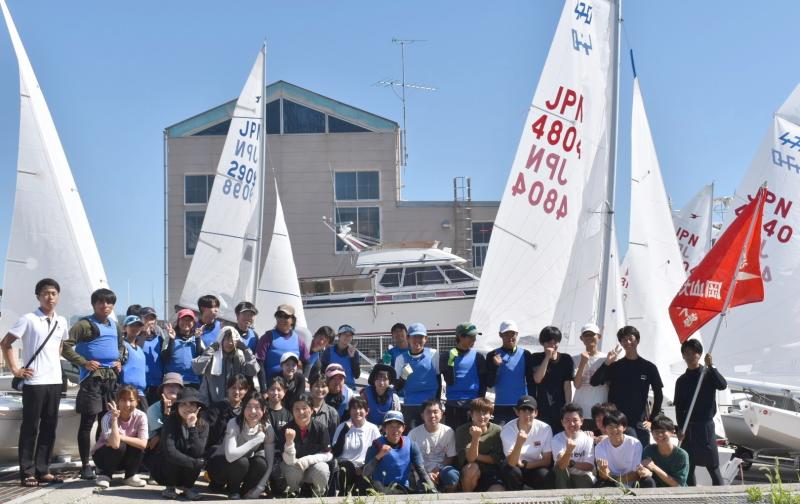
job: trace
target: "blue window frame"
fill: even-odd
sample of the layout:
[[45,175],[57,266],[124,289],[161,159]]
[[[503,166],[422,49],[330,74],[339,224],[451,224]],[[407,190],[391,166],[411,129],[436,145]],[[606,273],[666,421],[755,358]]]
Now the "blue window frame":
[[380,200],[380,179],[378,171],[346,172],[335,172],[335,196],[337,201]]
[[294,102],[284,99],[283,102],[283,133],[288,134],[311,133],[325,133],[325,114]]

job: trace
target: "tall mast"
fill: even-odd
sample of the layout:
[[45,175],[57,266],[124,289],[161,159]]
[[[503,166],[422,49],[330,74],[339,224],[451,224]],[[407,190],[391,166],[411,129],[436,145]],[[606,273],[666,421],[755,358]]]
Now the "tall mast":
[[257,300],[258,288],[261,270],[261,255],[263,232],[263,222],[265,199],[265,193],[267,172],[266,167],[266,141],[267,137],[266,124],[266,43],[264,40],[262,48],[262,80],[260,88],[261,94],[260,142],[259,163],[259,174],[260,178],[257,221],[255,254],[253,266],[254,270],[253,282],[252,301],[255,304]]
[[620,28],[622,21],[622,0],[612,0],[612,9],[615,22],[613,26],[613,44],[612,63],[613,67],[612,86],[612,102],[611,106],[612,114],[610,131],[612,136],[609,145],[609,154],[610,170],[607,178],[606,199],[603,252],[600,282],[600,292],[598,302],[598,325],[604,333],[606,310],[606,300],[609,287],[609,274],[611,242],[615,203],[615,179],[617,164],[617,153],[619,105],[620,49]]

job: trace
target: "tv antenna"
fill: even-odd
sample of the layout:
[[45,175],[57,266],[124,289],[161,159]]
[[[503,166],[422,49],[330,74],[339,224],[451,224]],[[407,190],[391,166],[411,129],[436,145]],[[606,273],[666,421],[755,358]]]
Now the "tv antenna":
[[415,39],[405,39],[393,38],[392,42],[401,46],[401,79],[386,79],[378,81],[374,85],[378,86],[389,87],[397,94],[395,88],[399,87],[402,92],[398,96],[402,103],[402,123],[401,141],[402,147],[401,166],[405,167],[407,163],[406,118],[406,89],[413,89],[432,92],[437,91],[436,87],[413,83],[406,82],[405,77],[405,47],[416,42],[424,42],[427,40]]

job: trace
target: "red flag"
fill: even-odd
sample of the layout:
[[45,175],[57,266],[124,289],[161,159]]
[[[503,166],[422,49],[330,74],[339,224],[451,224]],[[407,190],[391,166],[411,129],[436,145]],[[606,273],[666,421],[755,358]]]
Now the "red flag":
[[[765,296],[760,264],[761,234],[763,208],[766,197],[766,187],[761,187],[755,199],[745,206],[703,259],[691,273],[671,303],[669,309],[670,317],[681,342],[686,341],[692,334],[727,308],[750,303],[762,301]],[[743,263],[735,276],[734,272],[744,251]],[[731,286],[734,288],[729,304],[725,305]]]

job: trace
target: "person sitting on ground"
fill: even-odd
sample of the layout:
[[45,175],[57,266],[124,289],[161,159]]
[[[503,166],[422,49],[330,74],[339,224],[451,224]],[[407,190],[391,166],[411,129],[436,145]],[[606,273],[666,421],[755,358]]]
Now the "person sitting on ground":
[[134,487],[142,487],[146,485],[145,481],[139,478],[138,474],[147,442],[148,424],[146,414],[137,408],[139,399],[139,391],[131,385],[123,385],[116,393],[116,401],[109,402],[108,411],[104,416],[100,425],[101,435],[92,450],[94,463],[99,474],[96,479],[96,485],[100,488],[108,488],[115,471],[123,470],[125,474],[124,484]]
[[580,406],[575,403],[567,403],[562,409],[561,419],[563,431],[554,436],[551,445],[555,461],[554,471],[555,479],[555,488],[559,489],[576,488],[592,488],[596,482],[594,450],[594,443],[592,437],[581,429],[583,420],[583,413]]
[[238,416],[228,421],[223,443],[208,460],[208,474],[215,487],[225,492],[229,499],[238,499],[242,497],[250,499],[258,498],[263,491],[273,467],[275,434],[267,419],[266,413],[267,403],[257,391],[250,391],[244,399],[242,408]]
[[215,295],[204,295],[199,298],[197,304],[200,315],[193,332],[197,333],[202,341],[203,348],[207,348],[216,341],[218,340],[218,335],[222,327],[221,320],[217,318],[220,306],[220,301]]
[[294,400],[301,394],[306,392],[306,379],[300,367],[300,361],[296,353],[290,352],[286,352],[281,358],[280,362],[281,370],[281,374],[287,386],[286,393],[284,397],[284,404],[287,409],[291,410]]
[[146,382],[146,368],[145,355],[143,350],[139,343],[144,324],[138,315],[129,315],[124,319],[123,326],[123,330],[125,334],[124,346],[125,350],[124,361],[119,379],[119,385],[132,385],[139,393],[138,406],[142,411],[146,412],[148,405],[145,394]]
[[328,388],[328,393],[325,398],[326,403],[336,410],[340,421],[346,420],[347,416],[347,406],[354,393],[345,383],[345,372],[341,365],[333,363],[327,366],[325,372],[326,381]]
[[[367,452],[363,472],[364,476],[370,478],[374,489],[378,492],[385,494],[431,493],[437,493],[436,487],[425,469],[422,455],[417,445],[407,437],[401,435],[406,425],[402,412],[390,411],[385,416],[383,424],[384,435],[375,440]],[[416,483],[411,475],[412,467],[416,476]]]
[[547,326],[540,331],[539,342],[544,348],[544,352],[536,352],[531,355],[531,366],[534,370],[533,380],[535,385],[531,394],[536,400],[539,407],[537,418],[550,426],[554,434],[562,430],[560,418],[561,408],[572,399],[572,382],[574,374],[574,364],[571,356],[557,351],[562,338],[562,332],[555,326]]
[[408,433],[408,437],[419,447],[422,456],[425,469],[432,481],[440,492],[452,492],[457,491],[461,473],[455,468],[457,451],[456,450],[454,429],[442,423],[443,413],[442,404],[436,400],[428,400],[422,404],[423,425],[417,426]]
[[200,388],[201,398],[208,404],[213,404],[225,400],[227,389],[227,384],[231,377],[238,375],[243,375],[250,379],[256,376],[259,368],[255,356],[236,330],[231,325],[221,329],[218,333],[217,340],[210,345],[203,353],[192,360],[192,369],[194,373],[202,377]]
[[503,427],[500,435],[507,464],[504,468],[504,480],[506,488],[510,490],[522,490],[524,484],[533,489],[548,489],[553,488],[553,476],[551,471],[552,461],[552,432],[550,426],[536,418],[538,412],[536,399],[531,396],[521,396],[518,401],[515,408],[517,419],[509,422]]
[[276,463],[277,464],[282,453],[283,447],[285,445],[284,432],[286,427],[292,420],[292,412],[284,406],[283,401],[286,391],[286,384],[282,377],[276,376],[270,380],[267,390],[268,408],[267,413],[268,421],[275,431],[276,435],[275,451]]
[[461,477],[461,487],[464,492],[492,492],[505,490],[500,467],[504,457],[500,426],[490,422],[494,409],[494,404],[483,396],[473,400],[470,404],[470,423],[461,426],[455,430],[455,441]]
[[445,424],[454,429],[465,423],[469,422],[469,404],[471,400],[485,395],[486,389],[486,361],[483,355],[473,349],[477,336],[481,334],[473,323],[464,323],[456,326],[456,346],[450,350],[448,354],[441,354],[439,367],[446,385],[446,405],[447,413],[444,419]]
[[236,322],[234,329],[238,332],[241,339],[255,356],[258,340],[258,336],[253,327],[255,318],[258,314],[258,310],[253,303],[246,301],[242,301],[235,306],[234,311],[236,318]]
[[675,426],[671,419],[663,415],[658,415],[653,421],[651,429],[655,444],[651,444],[644,448],[642,454],[642,465],[651,472],[657,487],[669,487],[686,486],[689,469],[689,456],[685,450],[672,444],[672,438],[675,433]]
[[303,371],[308,380],[312,374],[324,373],[324,369],[320,360],[322,353],[330,346],[334,343],[335,336],[333,329],[328,326],[321,326],[313,335],[309,349],[309,360]]
[[368,378],[368,385],[362,389],[360,393],[367,401],[369,408],[368,416],[367,420],[372,423],[378,425],[382,424],[383,419],[388,411],[392,410],[401,411],[401,403],[399,395],[395,393],[393,384],[396,380],[396,373],[394,368],[386,364],[378,363],[373,367]]
[[340,417],[336,409],[326,403],[326,399],[329,393],[329,390],[325,376],[316,374],[312,378],[312,382],[310,385],[310,392],[312,411],[312,418],[327,427],[332,440],[335,432],[340,423],[339,421]]
[[195,388],[184,387],[173,405],[173,411],[166,421],[162,430],[163,481],[165,488],[162,492],[163,497],[169,499],[178,499],[178,489],[187,500],[196,500],[200,498],[200,494],[193,488],[198,477],[206,462],[203,456],[208,436],[208,424],[199,417],[200,410],[206,407]]
[[338,425],[333,437],[332,453],[337,462],[339,468],[336,483],[340,495],[365,495],[371,483],[363,477],[363,468],[367,452],[372,443],[381,436],[378,427],[374,424],[367,421],[368,407],[367,401],[363,397],[355,396],[349,401],[349,420]]
[[143,462],[150,472],[150,478],[153,482],[162,481],[160,447],[161,431],[165,420],[172,413],[172,406],[178,395],[183,388],[183,383],[181,375],[177,373],[168,373],[164,375],[162,383],[158,390],[161,400],[155,402],[149,406],[147,411],[148,429],[148,441],[145,449]]
[[181,374],[185,387],[199,388],[200,382],[200,376],[195,373],[192,368],[192,360],[203,353],[203,344],[200,336],[196,335],[195,326],[195,313],[189,309],[182,309],[177,314],[177,321],[172,331],[169,332],[169,340],[162,351],[161,358],[165,373],[174,372]]
[[427,330],[423,324],[419,323],[410,324],[408,333],[409,347],[407,351],[399,355],[395,362],[395,370],[398,377],[396,388],[404,392],[404,401],[401,408],[404,417],[411,429],[420,423],[421,404],[428,399],[439,399],[441,390],[441,386],[438,351],[425,346],[427,341]]
[[636,437],[625,434],[628,424],[627,415],[618,411],[609,411],[603,421],[604,428],[608,437],[598,444],[595,449],[595,457],[600,487],[611,487],[622,486],[630,488],[637,485],[641,487],[649,488],[656,487],[650,471],[641,464],[642,456],[642,445]]
[[494,420],[499,426],[515,419],[514,406],[520,397],[529,394],[529,388],[533,388],[533,371],[531,365],[531,355],[529,351],[517,346],[518,332],[517,324],[512,319],[501,322],[499,330],[502,346],[488,353],[486,357],[487,367],[487,387],[494,387],[495,394]]
[[345,382],[348,387],[354,388],[356,384],[355,380],[360,377],[360,356],[352,342],[355,332],[352,326],[346,324],[339,327],[336,344],[326,348],[320,357],[321,367],[327,369],[327,366],[332,363],[337,363],[341,365],[345,372],[346,377]]
[[240,374],[229,377],[226,389],[227,393],[225,399],[211,404],[201,413],[201,417],[208,426],[208,433],[206,445],[203,458],[210,459],[213,453],[220,453],[228,423],[230,420],[239,416],[243,405],[243,400],[253,388],[253,380]]
[[574,383],[575,391],[572,402],[580,406],[587,417],[583,419],[583,429],[587,431],[595,431],[596,427],[593,417],[590,416],[592,408],[597,404],[606,402],[608,397],[608,387],[605,383],[597,386],[590,385],[591,377],[603,363],[606,357],[599,349],[602,338],[599,327],[593,323],[587,323],[581,329],[580,338],[586,349],[579,355],[572,356],[575,369]]
[[273,478],[275,496],[300,494],[303,484],[308,485],[308,492],[302,492],[308,496],[326,496],[330,474],[329,462],[332,458],[330,439],[327,428],[312,419],[311,397],[307,394],[301,394],[293,405],[293,419],[286,427],[284,433],[285,443],[281,457],[281,461],[275,468]]

